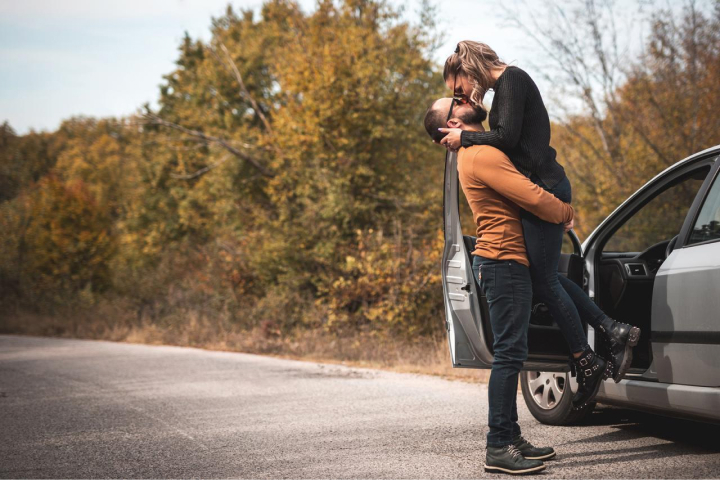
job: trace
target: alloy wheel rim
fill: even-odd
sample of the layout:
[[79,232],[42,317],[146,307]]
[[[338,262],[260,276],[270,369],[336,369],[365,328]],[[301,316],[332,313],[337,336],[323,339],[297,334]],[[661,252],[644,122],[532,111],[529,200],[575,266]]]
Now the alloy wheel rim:
[[567,373],[562,373],[529,371],[525,373],[530,395],[539,408],[546,410],[551,410],[557,406],[560,402],[564,393],[568,390]]

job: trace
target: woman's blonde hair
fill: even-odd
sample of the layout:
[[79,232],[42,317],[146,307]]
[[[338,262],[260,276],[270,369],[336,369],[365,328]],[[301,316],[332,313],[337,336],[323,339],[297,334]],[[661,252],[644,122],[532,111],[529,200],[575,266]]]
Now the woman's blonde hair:
[[473,86],[473,89],[470,96],[470,100],[477,105],[482,106],[483,99],[493,80],[490,72],[494,69],[506,66],[506,64],[499,59],[495,51],[486,44],[473,41],[462,41],[457,44],[456,52],[449,56],[445,63],[443,75],[446,81],[449,77],[454,77],[460,74],[466,75]]

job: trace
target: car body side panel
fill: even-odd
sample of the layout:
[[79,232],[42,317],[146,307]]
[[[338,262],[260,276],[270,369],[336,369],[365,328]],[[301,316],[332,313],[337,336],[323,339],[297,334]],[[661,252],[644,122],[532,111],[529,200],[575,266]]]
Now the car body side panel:
[[703,387],[633,380],[624,380],[616,384],[611,381],[604,382],[596,398],[599,402],[638,409],[648,410],[675,416],[684,416],[692,418],[700,418],[720,422],[720,388]]
[[674,250],[660,268],[656,276],[652,304],[652,338],[654,366],[660,382],[702,386],[720,386],[720,242],[694,245]]

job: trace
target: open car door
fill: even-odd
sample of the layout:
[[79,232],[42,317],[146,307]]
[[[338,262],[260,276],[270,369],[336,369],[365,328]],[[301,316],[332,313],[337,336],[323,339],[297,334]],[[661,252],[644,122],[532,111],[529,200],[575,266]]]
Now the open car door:
[[[474,279],[471,253],[474,249],[475,237],[462,234],[459,205],[459,187],[456,152],[448,152],[446,156],[443,206],[445,243],[442,260],[442,278],[448,340],[453,366],[467,368],[490,368],[493,360],[493,339],[486,299],[481,293],[478,282]],[[528,336],[529,356],[522,369],[537,371],[567,371],[569,350],[560,331],[541,304],[533,302],[533,311]],[[579,284],[583,284],[584,263],[581,256],[580,243],[571,231],[571,239],[575,253],[561,255],[559,271],[566,274]]]
[[[718,167],[717,149],[710,149],[692,156],[668,168],[647,183],[624,202],[597,227],[584,243],[589,279],[589,286],[603,311],[616,320],[637,325],[642,331],[639,343],[633,350],[633,361],[627,379],[699,386],[718,386],[711,367],[716,360],[718,350],[712,351],[714,324],[717,316],[717,297],[718,260],[712,256],[718,251],[713,249],[714,239],[705,240],[702,222],[695,226],[704,197],[710,192]],[[618,390],[608,384],[601,387],[600,395]],[[602,346],[596,344],[596,350],[602,355]]]
[[464,241],[459,212],[459,186],[457,170],[457,153],[448,151],[446,158],[443,203],[444,225],[444,235],[445,241],[442,260],[442,277],[446,319],[446,325],[452,362],[454,367],[479,368],[490,368],[494,359],[484,334],[483,319],[480,309],[478,284],[474,280],[468,247]]

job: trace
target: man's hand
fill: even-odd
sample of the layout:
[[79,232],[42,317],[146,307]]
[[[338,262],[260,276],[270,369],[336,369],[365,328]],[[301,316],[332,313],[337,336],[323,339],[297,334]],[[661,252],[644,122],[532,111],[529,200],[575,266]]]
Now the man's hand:
[[574,218],[568,222],[564,224],[564,232],[566,232],[566,233],[571,230],[574,226]]
[[461,134],[462,130],[459,128],[439,128],[439,132],[446,133],[448,134],[442,139],[440,143],[449,149],[454,151],[458,150],[461,146]]

